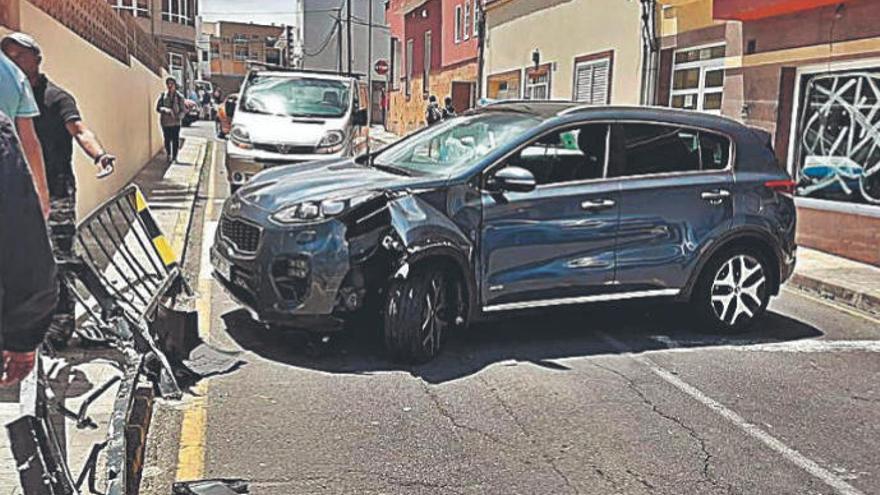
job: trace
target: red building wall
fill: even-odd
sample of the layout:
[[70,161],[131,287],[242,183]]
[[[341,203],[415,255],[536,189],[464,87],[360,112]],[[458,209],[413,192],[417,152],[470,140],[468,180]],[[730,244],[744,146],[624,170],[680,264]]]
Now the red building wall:
[[[446,67],[470,61],[476,59],[478,48],[477,38],[474,32],[475,0],[443,0],[443,19],[444,23],[442,65]],[[469,21],[465,27],[462,40],[456,43],[455,38],[455,18],[456,7],[461,7],[463,17],[465,4],[469,4],[471,13]]]
[[430,70],[438,70],[442,64],[442,36],[443,21],[442,0],[428,0],[419,6],[404,15],[404,30],[403,51],[405,56],[408,41],[413,40],[412,76],[422,74],[424,66],[425,42],[425,33],[431,31],[431,65]]

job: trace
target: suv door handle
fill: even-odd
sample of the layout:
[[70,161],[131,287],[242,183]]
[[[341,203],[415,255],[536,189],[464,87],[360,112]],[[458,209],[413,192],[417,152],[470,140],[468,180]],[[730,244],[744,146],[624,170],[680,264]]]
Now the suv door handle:
[[608,199],[601,199],[597,200],[591,200],[585,201],[581,203],[581,209],[588,211],[598,211],[610,208],[615,206],[616,202],[612,200]]
[[701,192],[701,198],[708,201],[711,204],[715,205],[719,204],[723,201],[731,196],[731,194],[728,190],[722,189],[716,189],[718,190],[707,191]]

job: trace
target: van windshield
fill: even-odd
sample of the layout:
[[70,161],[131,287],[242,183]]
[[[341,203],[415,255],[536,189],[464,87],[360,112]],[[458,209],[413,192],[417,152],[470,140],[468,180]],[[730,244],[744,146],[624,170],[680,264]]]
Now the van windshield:
[[325,117],[336,118],[344,116],[351,105],[350,96],[351,88],[348,82],[316,78],[269,75],[256,75],[250,79],[241,98],[240,108],[246,112],[295,117]]

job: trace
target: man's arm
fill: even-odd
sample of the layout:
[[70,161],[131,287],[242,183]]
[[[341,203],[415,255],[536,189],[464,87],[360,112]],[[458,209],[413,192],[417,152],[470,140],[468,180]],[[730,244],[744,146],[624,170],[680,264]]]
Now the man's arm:
[[71,136],[75,139],[82,149],[93,161],[100,169],[99,176],[103,177],[112,173],[113,162],[115,161],[115,157],[106,152],[94,133],[84,124],[81,119],[67,121],[65,125]]
[[48,188],[45,166],[40,142],[36,132],[32,118],[19,117],[15,119],[15,123],[23,151],[31,172],[36,191],[39,197],[44,216],[48,216],[50,208],[50,198]]

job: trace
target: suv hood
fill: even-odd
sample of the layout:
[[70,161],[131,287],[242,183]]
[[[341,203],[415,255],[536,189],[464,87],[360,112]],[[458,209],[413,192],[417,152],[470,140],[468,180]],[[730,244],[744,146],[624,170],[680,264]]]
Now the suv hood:
[[395,174],[383,171],[360,164],[351,159],[330,160],[275,167],[257,175],[237,193],[243,201],[267,211],[274,212],[286,206],[309,201],[319,201],[331,199],[349,199],[367,194],[373,191],[392,191],[414,187],[429,181],[434,182],[437,178],[412,177]]

